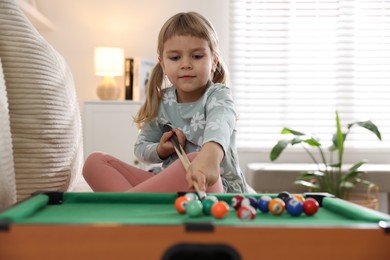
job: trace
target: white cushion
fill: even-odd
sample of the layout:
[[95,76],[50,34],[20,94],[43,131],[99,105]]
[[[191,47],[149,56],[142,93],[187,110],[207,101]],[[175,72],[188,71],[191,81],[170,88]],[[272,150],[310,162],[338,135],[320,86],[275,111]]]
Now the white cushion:
[[0,126],[0,211],[1,211],[10,206],[16,202],[16,194],[15,177],[13,159],[11,134],[9,116],[8,102],[7,97],[5,83],[0,58]]
[[63,57],[55,51],[52,47],[34,28],[13,0],[0,0],[0,55],[2,59],[8,97],[14,153],[14,163],[16,180],[17,200],[21,200],[36,191],[65,191],[73,188],[77,176],[81,174],[81,168],[83,162],[81,120],[72,75]]

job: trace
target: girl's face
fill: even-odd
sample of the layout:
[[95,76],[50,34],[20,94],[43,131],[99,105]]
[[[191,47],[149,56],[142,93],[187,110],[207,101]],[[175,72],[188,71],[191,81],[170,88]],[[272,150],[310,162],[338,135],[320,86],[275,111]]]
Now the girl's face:
[[190,36],[174,36],[164,43],[163,52],[159,58],[159,61],[170,82],[176,87],[178,102],[182,103],[189,102],[193,102],[199,99],[204,93],[207,86],[207,82],[211,79],[212,71],[214,71],[218,61],[217,57],[213,52],[212,54],[208,43],[206,40]]

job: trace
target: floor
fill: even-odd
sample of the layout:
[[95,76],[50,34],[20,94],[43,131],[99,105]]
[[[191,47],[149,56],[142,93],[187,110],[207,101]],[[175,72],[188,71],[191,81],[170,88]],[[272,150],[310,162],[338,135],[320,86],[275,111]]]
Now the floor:
[[72,191],[73,192],[92,192],[92,190],[86,182],[84,178],[82,177],[84,176],[80,176],[76,186],[75,187]]

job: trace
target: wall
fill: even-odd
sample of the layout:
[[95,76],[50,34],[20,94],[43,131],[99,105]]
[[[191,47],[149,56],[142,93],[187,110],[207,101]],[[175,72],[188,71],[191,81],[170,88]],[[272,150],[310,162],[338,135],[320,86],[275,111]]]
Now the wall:
[[[124,48],[126,57],[139,56],[157,60],[156,51],[158,33],[163,23],[175,13],[183,11],[196,11],[208,17],[214,25],[219,35],[223,52],[227,54],[228,46],[228,0],[167,0],[163,1],[149,0],[138,1],[134,0],[80,0],[76,1],[50,0],[36,0],[39,10],[48,17],[55,27],[54,31],[44,31],[40,33],[52,44],[54,48],[62,54],[67,61],[73,73],[80,105],[86,100],[97,100],[96,87],[100,81],[99,77],[94,75],[93,53],[96,46],[111,46]],[[123,77],[118,77],[117,82],[124,88]],[[122,99],[125,91],[122,91]]]
[[[153,0],[77,0],[70,1],[56,0],[36,0],[37,5],[41,12],[51,20],[55,27],[54,31],[43,31],[42,34],[66,59],[73,73],[81,109],[84,100],[97,100],[96,87],[100,81],[99,77],[94,75],[93,52],[95,47],[105,45],[123,47],[127,57],[140,56],[156,60],[156,41],[158,33],[163,23],[174,14],[181,11],[197,11],[210,19],[218,32],[224,57],[229,63],[227,55],[229,48],[229,27],[228,23],[229,7],[229,0],[167,0],[163,1]],[[269,151],[264,149],[258,151],[240,151],[240,167],[245,171],[248,163],[255,162],[269,162]],[[368,154],[362,154],[354,155],[352,159],[347,153],[345,162],[355,162],[364,158],[373,163],[390,163],[390,157],[381,151],[373,151]],[[280,163],[303,162],[311,162],[305,153],[295,154],[287,152],[276,162]],[[123,87],[123,77],[118,77],[117,82]]]

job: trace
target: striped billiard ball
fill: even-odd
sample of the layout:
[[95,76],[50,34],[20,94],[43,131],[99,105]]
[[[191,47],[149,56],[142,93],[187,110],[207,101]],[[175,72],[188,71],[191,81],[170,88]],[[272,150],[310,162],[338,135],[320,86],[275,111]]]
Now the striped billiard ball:
[[264,213],[268,213],[269,211],[269,207],[268,209],[269,204],[272,199],[270,196],[264,195],[265,196],[261,196],[258,201],[258,208],[260,211]]
[[286,205],[286,211],[292,216],[298,216],[302,214],[304,210],[303,203],[297,199],[293,198],[290,198]]
[[274,215],[277,216],[281,215],[284,212],[285,208],[285,204],[283,200],[279,198],[275,198],[271,200],[269,204],[269,212]]

